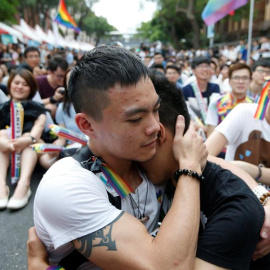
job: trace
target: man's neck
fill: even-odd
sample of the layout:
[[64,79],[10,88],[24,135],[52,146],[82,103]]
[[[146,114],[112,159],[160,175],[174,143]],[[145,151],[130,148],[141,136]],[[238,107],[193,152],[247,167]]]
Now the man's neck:
[[58,85],[59,84],[55,83],[51,75],[49,75],[51,74],[47,75],[47,79],[49,84],[52,88],[56,88]]
[[92,142],[90,145],[88,145],[93,153],[94,154],[98,157],[101,157],[110,168],[114,170],[117,174],[118,175],[128,183],[133,190],[134,190],[141,184],[142,180],[138,172],[137,166],[132,161],[115,157],[106,151],[99,151]]
[[261,91],[262,91],[262,87],[264,87],[260,84],[258,84],[254,81],[252,81],[249,88],[250,92],[254,94],[255,95],[260,95]]
[[197,79],[198,85],[201,92],[205,92],[207,90],[207,86],[208,82],[207,80],[203,80]]
[[232,91],[231,94],[232,97],[239,101],[244,99],[246,96],[246,94],[238,94]]

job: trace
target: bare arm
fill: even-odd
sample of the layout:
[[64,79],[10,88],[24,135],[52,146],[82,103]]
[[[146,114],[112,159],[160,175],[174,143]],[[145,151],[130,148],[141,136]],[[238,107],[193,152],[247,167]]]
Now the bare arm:
[[219,132],[214,130],[210,136],[207,139],[205,143],[208,151],[209,153],[209,155],[216,156],[218,155],[227,144],[228,142],[225,136]]
[[45,248],[45,247],[41,241],[37,236],[35,227],[31,227],[28,231],[27,251],[28,259],[28,269],[31,270],[44,270],[48,268],[49,266],[48,258],[48,254]]
[[[259,171],[258,166],[252,164],[244,161],[232,161],[230,162],[243,170],[247,173],[254,179],[259,175]],[[261,183],[268,185],[270,185],[270,168],[261,167],[261,176],[259,180],[257,180]]]
[[14,150],[20,152],[29,146],[32,142],[30,135],[36,139],[37,140],[39,140],[41,136],[45,126],[46,118],[45,114],[41,114],[35,121],[30,133],[26,133],[17,139],[15,139],[12,141],[14,148]]
[[206,130],[207,134],[207,137],[209,137],[213,132],[216,126],[211,125],[207,125],[207,132]]
[[[132,216],[126,213],[108,225],[98,231],[85,236],[73,241],[75,246],[83,255],[103,269],[192,269],[194,264],[197,242],[199,223],[199,181],[189,176],[182,175],[179,179],[176,190],[172,206],[165,218],[158,233],[156,239],[151,237],[142,223]],[[205,160],[207,153],[201,138],[196,133],[194,129],[190,128],[184,137],[178,135],[183,133],[184,127],[183,117],[179,117],[177,123],[176,139],[174,141],[174,154],[178,156],[179,167],[191,169],[200,173],[202,164]]]

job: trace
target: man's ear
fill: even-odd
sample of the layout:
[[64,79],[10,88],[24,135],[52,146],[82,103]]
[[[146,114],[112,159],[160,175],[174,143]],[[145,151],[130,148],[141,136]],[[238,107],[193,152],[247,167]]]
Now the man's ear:
[[158,142],[161,144],[163,144],[165,140],[166,136],[165,127],[164,128],[163,124],[159,123],[160,125],[160,130],[158,134]]
[[95,133],[93,127],[93,122],[94,120],[90,117],[88,116],[84,113],[77,113],[75,117],[75,120],[78,127],[82,132],[90,138],[95,138]]

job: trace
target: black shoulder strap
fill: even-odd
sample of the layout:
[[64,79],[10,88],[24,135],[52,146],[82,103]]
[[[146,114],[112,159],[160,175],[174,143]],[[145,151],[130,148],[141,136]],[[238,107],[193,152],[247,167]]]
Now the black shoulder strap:
[[[81,164],[82,167],[91,171],[94,173],[96,173],[100,172],[99,167],[100,166],[94,162],[96,161],[92,161],[91,157],[94,156],[89,147],[85,146],[81,148],[77,150],[77,151],[72,157]],[[78,268],[81,264],[88,261],[88,259],[84,257],[81,253],[76,250],[73,250],[72,252],[62,259],[58,264],[65,268],[65,270],[74,270]],[[120,196],[118,196],[114,197],[111,193],[107,192],[110,203],[118,209],[120,210],[121,208],[121,200]]]
[[[93,160],[92,158],[94,155],[91,151],[88,146],[84,146],[76,151],[76,152],[72,157],[81,164],[82,167],[96,174],[96,173],[100,172],[100,162],[102,162],[98,159]],[[118,209],[121,210],[121,200],[120,196],[113,196],[111,193],[107,192],[109,199],[110,203]]]

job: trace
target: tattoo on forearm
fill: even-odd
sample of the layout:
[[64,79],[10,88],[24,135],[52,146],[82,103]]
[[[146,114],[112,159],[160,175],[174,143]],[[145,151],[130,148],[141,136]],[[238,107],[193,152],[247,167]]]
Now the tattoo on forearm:
[[108,248],[108,250],[117,250],[116,245],[116,241],[113,241],[111,235],[112,237],[112,229],[114,224],[124,213],[123,211],[115,220],[103,228],[95,232],[77,239],[77,242],[81,245],[79,246],[81,247],[77,248],[79,252],[83,254],[86,258],[89,258],[91,254],[92,250],[93,247],[97,247],[104,246]]

